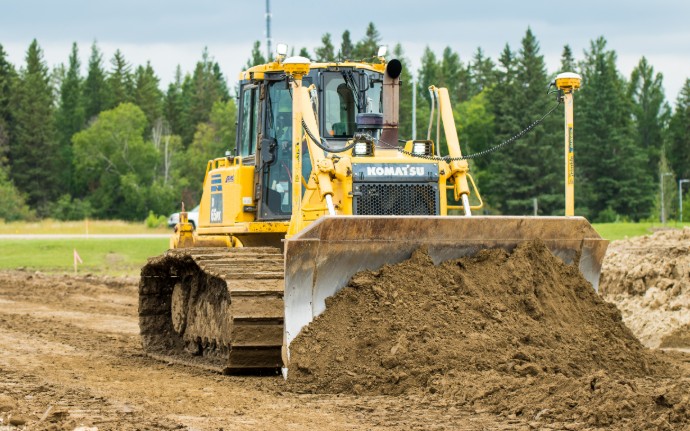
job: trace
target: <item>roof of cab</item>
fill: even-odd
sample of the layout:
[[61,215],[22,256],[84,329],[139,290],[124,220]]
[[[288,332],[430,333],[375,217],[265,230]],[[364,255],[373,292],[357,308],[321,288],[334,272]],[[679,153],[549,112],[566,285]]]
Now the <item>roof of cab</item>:
[[[384,73],[385,69],[385,63],[370,63],[354,61],[346,61],[342,62],[314,62],[310,63],[310,69],[324,69],[332,67],[349,67],[373,71],[373,72]],[[264,73],[279,72],[284,71],[283,63],[275,61],[268,63],[254,66],[244,71],[239,74],[239,80],[246,80],[250,79],[257,80],[264,80]]]

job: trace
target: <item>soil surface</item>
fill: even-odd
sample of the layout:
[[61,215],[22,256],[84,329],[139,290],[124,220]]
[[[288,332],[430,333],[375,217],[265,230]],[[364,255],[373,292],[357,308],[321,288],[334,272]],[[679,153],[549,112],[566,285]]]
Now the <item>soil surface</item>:
[[602,300],[574,266],[565,265],[540,242],[523,243],[510,254],[502,250],[486,250],[472,257],[448,261],[435,267],[425,251],[417,251],[408,261],[355,275],[348,286],[327,301],[327,310],[292,342],[289,384],[293,390],[311,393],[342,393],[373,396],[408,394],[421,395],[434,402],[491,413],[507,419],[525,419],[532,427],[632,429],[686,429],[690,420],[690,376],[684,367],[666,354],[647,350],[622,322],[621,314],[613,305]]
[[646,346],[654,348],[659,347],[669,347],[690,349],[690,227],[683,230],[663,230],[650,235],[615,242],[611,243],[604,261],[600,286],[600,290],[605,299],[615,304],[621,310],[624,321]]
[[350,430],[514,430],[529,429],[528,418],[509,418],[442,400],[434,400],[422,395],[378,396],[299,394],[290,390],[280,376],[226,376],[164,363],[146,357],[142,351],[138,332],[137,303],[138,279],[131,279],[38,274],[19,271],[0,272],[0,429],[51,430],[166,430]]
[[[678,353],[653,354],[641,348],[617,323],[615,309],[606,307],[569,322],[574,326],[595,318],[610,319],[609,333],[591,334],[599,343],[616,342],[619,350],[603,346],[585,355],[587,343],[567,353],[589,365],[568,364],[543,348],[559,342],[554,334],[571,334],[566,325],[549,316],[558,301],[536,301],[532,290],[516,293],[526,301],[505,307],[491,303],[478,310],[474,301],[446,301],[476,315],[476,321],[463,330],[467,337],[478,337],[470,346],[486,345],[487,353],[456,352],[466,366],[441,372],[428,362],[435,357],[454,361],[451,355],[428,350],[418,359],[432,378],[418,381],[420,386],[400,391],[371,391],[364,386],[335,394],[286,383],[280,376],[225,376],[156,361],[143,355],[138,332],[137,303],[137,279],[38,274],[20,271],[0,272],[0,429],[53,430],[257,430],[423,430],[638,429],[688,429],[687,420],[690,367],[690,356]],[[483,332],[502,320],[511,323],[520,309],[532,317],[528,327],[547,326],[537,339],[516,337],[505,342],[505,350],[501,350],[500,331]],[[443,331],[459,334],[439,317],[431,324],[406,321],[404,330],[431,341]],[[481,286],[458,281],[456,296],[468,297]],[[330,366],[356,378],[359,369],[351,370],[335,357]],[[403,339],[396,351],[391,345],[386,356],[413,350]],[[416,315],[447,316],[447,312],[428,308]],[[591,298],[575,284],[569,297]],[[354,279],[366,290],[367,274]],[[621,361],[621,375],[613,371],[615,361]],[[373,318],[385,319],[379,308]],[[595,372],[588,366],[602,364]],[[484,267],[487,280],[493,274]],[[386,300],[376,299],[384,308]],[[386,367],[383,376],[391,376]]]

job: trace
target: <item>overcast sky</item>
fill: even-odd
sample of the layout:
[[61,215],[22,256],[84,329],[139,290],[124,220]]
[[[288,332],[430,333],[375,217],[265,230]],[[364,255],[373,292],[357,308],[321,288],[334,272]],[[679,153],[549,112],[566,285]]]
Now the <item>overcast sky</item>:
[[[385,44],[392,46],[400,41],[416,72],[424,46],[428,45],[438,53],[447,45],[458,51],[463,61],[468,60],[478,45],[494,60],[507,42],[515,50],[529,25],[539,41],[550,72],[557,71],[562,47],[569,43],[578,59],[592,40],[603,34],[611,48],[617,52],[619,69],[628,76],[641,57],[646,56],[657,71],[663,72],[667,98],[673,103],[686,78],[690,77],[690,2],[686,0],[625,1],[583,0],[568,2],[550,0],[522,1],[483,0],[479,1],[408,0],[390,1],[333,1],[327,0],[302,2],[271,0],[273,43],[283,42],[298,49],[304,45],[311,51],[320,44],[320,35],[330,31],[337,46],[344,30],[349,28],[355,41],[361,38],[369,21],[374,21]],[[97,40],[107,62],[118,47],[130,63],[142,64],[149,60],[165,85],[172,79],[177,63],[186,71],[191,71],[206,45],[232,83],[246,62],[254,40],[265,41],[265,0],[186,1],[178,0],[117,0],[109,1],[83,0],[0,0],[0,40],[15,65],[23,63],[26,49],[33,38],[37,39],[50,66],[66,62],[72,42],[78,42],[84,70],[92,41]]]

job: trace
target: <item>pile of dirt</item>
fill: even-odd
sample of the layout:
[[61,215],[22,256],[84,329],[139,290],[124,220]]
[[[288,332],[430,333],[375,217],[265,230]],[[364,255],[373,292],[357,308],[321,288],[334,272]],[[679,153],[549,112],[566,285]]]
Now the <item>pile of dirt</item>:
[[510,417],[532,418],[538,422],[578,421],[591,426],[603,426],[648,417],[678,424],[690,419],[689,382],[673,383],[668,387],[644,387],[645,376],[670,376],[676,372],[663,358],[647,350],[622,322],[620,313],[615,306],[602,300],[574,266],[565,264],[550,253],[541,241],[523,243],[511,253],[497,249],[483,251],[474,256],[448,261],[436,266],[423,250],[417,251],[409,261],[357,274],[344,289],[328,300],[326,311],[301,332],[292,344],[288,384],[294,391],[316,393],[348,393],[374,395],[423,394],[430,397]]
[[603,265],[600,289],[606,300],[615,303],[621,311],[625,322],[646,346],[654,348],[659,347],[671,347],[690,348],[690,257],[690,227],[682,230],[663,230],[650,235],[614,242],[610,245]]

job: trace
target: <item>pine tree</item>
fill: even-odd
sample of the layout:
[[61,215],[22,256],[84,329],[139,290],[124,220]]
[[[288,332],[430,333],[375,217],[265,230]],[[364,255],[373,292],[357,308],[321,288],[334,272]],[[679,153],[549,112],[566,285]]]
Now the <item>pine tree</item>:
[[435,84],[440,87],[445,87],[448,89],[451,102],[455,107],[459,102],[463,81],[462,77],[463,73],[463,66],[458,53],[453,51],[450,47],[446,47],[443,52],[440,64],[440,72],[439,81]]
[[136,70],[134,76],[134,81],[135,85],[134,92],[134,103],[142,109],[146,116],[148,125],[152,126],[156,120],[160,118],[162,114],[162,103],[163,95],[158,86],[160,81],[151,66],[150,62],[147,62],[146,67],[140,65]]
[[690,79],[687,78],[677,98],[675,108],[669,124],[668,137],[668,156],[671,166],[680,178],[686,179],[690,177]]
[[428,89],[429,86],[438,84],[441,73],[439,62],[437,60],[435,53],[427,46],[424,51],[421,60],[421,65],[417,75],[419,76],[418,83],[418,88],[419,94],[422,94],[427,104],[431,103],[431,98]]
[[118,49],[111,60],[112,68],[107,78],[108,90],[108,109],[112,109],[125,102],[132,102],[134,89],[133,77],[131,71],[131,65],[126,61],[122,52]]
[[59,146],[55,128],[53,90],[50,85],[50,77],[40,47],[34,39],[26,52],[26,66],[20,70],[19,77],[11,99],[11,107],[14,117],[14,137],[10,144],[10,158],[12,179],[19,190],[27,195],[29,205],[38,210],[40,215],[47,215],[50,203],[58,197],[65,188],[65,184],[61,183],[61,170],[65,167],[61,165]]
[[559,73],[568,72],[575,72],[576,66],[571,47],[566,44],[563,49],[561,57],[561,62],[560,69]]
[[183,121],[184,109],[182,91],[182,74],[181,67],[178,65],[176,69],[175,80],[169,84],[165,97],[164,105],[165,117],[173,135],[181,136],[183,132]]
[[311,55],[306,47],[302,47],[299,52],[298,55],[306,58],[311,59],[312,56]]
[[653,206],[655,186],[646,174],[646,154],[635,144],[634,129],[631,119],[631,104],[626,93],[626,84],[616,68],[616,53],[606,48],[606,40],[602,37],[592,42],[581,65],[583,88],[576,94],[575,107],[576,116],[575,131],[575,174],[576,212],[592,217],[596,221],[610,221],[617,214],[628,216],[634,220],[649,217]]
[[349,60],[353,59],[354,47],[351,39],[351,35],[349,30],[345,30],[342,35],[342,39],[339,54],[341,60]]
[[[254,43],[250,56],[249,60],[247,61],[246,68],[250,68],[254,66],[266,63],[266,59],[263,55],[261,48],[261,42],[257,40]],[[207,49],[206,47],[204,53]]]
[[0,43],[0,168],[6,165],[9,151],[9,147],[11,136],[11,129],[13,122],[10,102],[11,100],[13,84],[16,78],[16,73],[12,64],[7,61],[6,54],[2,45]]
[[663,145],[663,136],[670,114],[670,109],[665,102],[665,96],[663,86],[663,77],[661,73],[654,73],[654,68],[648,62],[646,58],[642,57],[639,63],[633,70],[628,90],[628,94],[632,101],[632,112],[637,133],[635,135],[637,145],[643,149],[647,155],[649,161],[647,172],[652,179],[656,178],[658,164]]
[[330,62],[335,61],[334,47],[331,40],[331,33],[327,33],[322,36],[322,45],[314,50],[316,61],[323,62]]
[[[489,191],[487,198],[506,214],[531,214],[533,209],[533,199],[538,198],[540,212],[544,214],[554,214],[563,210],[563,163],[561,157],[562,127],[557,116],[552,116],[524,137],[491,156]],[[513,135],[542,116],[550,105],[555,104],[547,96],[545,91],[548,81],[544,57],[540,54],[539,43],[529,27],[524,37],[518,56],[514,60],[508,45],[503,51],[500,61],[503,70],[498,73],[499,84],[493,90],[497,136],[499,142]]]
[[481,92],[482,90],[490,88],[495,82],[495,65],[490,57],[486,57],[482,49],[478,47],[474,54],[473,59],[470,65],[470,70],[472,77],[471,85],[469,95],[471,97]]
[[356,59],[370,59],[376,55],[380,42],[381,37],[373,22],[370,22],[367,27],[364,38],[355,44],[352,56]]
[[103,67],[103,59],[102,55],[95,41],[91,47],[91,52],[88,65],[88,73],[83,88],[84,109],[85,119],[90,122],[93,119],[102,111],[108,108],[108,91],[105,73]]
[[223,76],[219,72],[219,68],[205,47],[201,61],[197,62],[193,75],[184,81],[182,87],[182,105],[184,110],[182,136],[185,146],[192,142],[197,124],[208,121],[212,109],[215,102],[228,100],[227,85]]
[[61,182],[69,187],[64,191],[74,193],[73,185],[72,156],[72,144],[71,140],[73,135],[83,128],[85,121],[85,114],[82,93],[83,80],[80,75],[80,63],[77,44],[73,43],[65,75],[60,87],[60,103],[56,115],[56,123],[59,139],[61,160],[59,165],[63,166],[63,174],[64,178]]

